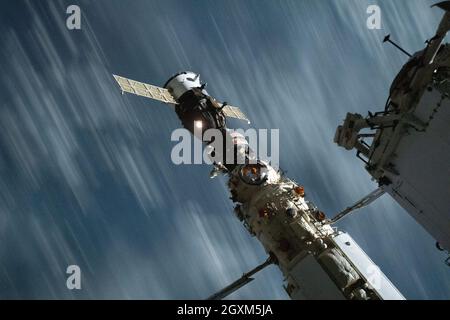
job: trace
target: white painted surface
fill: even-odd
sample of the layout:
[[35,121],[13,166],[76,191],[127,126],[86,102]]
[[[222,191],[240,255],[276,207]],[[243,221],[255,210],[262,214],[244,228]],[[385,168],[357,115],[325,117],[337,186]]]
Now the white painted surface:
[[407,135],[404,135],[395,151],[396,156],[392,161],[400,175],[390,177],[393,182],[391,186],[385,187],[386,191],[405,209],[446,249],[450,249],[450,102],[449,98],[442,100],[440,108],[441,93],[435,90],[424,94],[414,114],[422,121],[429,124],[425,132],[420,132],[410,129]]
[[165,88],[169,90],[175,99],[179,99],[184,93],[195,88],[201,87],[200,75],[193,72],[188,71],[178,75],[168,82]]
[[341,250],[361,275],[371,284],[374,289],[383,300],[405,300],[405,298],[368,256],[353,239],[348,233],[343,233],[333,238],[333,240],[337,247],[341,249]]

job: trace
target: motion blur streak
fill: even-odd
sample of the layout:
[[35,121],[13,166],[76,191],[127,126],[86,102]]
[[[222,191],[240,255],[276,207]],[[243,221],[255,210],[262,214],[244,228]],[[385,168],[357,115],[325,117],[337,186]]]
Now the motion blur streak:
[[[433,1],[407,0],[385,1],[338,0],[320,1],[257,0],[237,1],[121,1],[117,0],[75,1],[82,11],[82,30],[69,31],[65,25],[67,1],[21,1],[4,1],[0,15],[0,97],[0,298],[205,298],[266,258],[263,250],[232,215],[232,207],[223,180],[209,180],[209,166],[174,166],[170,160],[170,133],[180,125],[172,112],[157,103],[132,96],[120,96],[110,73],[127,75],[137,80],[161,85],[174,72],[190,69],[200,72],[213,96],[241,107],[255,125],[261,128],[280,128],[281,167],[306,187],[308,196],[331,216],[375,188],[355,156],[333,144],[334,130],[348,111],[366,114],[367,110],[382,109],[393,77],[405,61],[403,54],[381,44],[384,35],[390,33],[410,52],[423,47],[423,42],[432,35],[442,14],[429,8]],[[450,298],[450,271],[441,263],[444,257],[434,248],[434,241],[396,204],[386,196],[377,203],[341,223],[407,298]],[[234,294],[232,298],[286,299],[281,276],[275,268],[270,268],[258,275],[256,281]],[[82,271],[82,291],[70,291],[65,287],[67,265],[78,264]],[[368,30],[366,9],[369,4],[378,4],[382,11],[382,30]]]

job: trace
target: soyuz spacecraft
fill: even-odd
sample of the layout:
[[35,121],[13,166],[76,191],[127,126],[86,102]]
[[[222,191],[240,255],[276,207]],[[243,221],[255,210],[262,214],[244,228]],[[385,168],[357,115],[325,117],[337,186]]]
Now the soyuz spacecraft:
[[243,224],[250,234],[257,237],[264,247],[269,257],[264,263],[247,273],[237,281],[209,298],[214,299],[221,299],[253,280],[252,275],[269,265],[276,264],[284,274],[286,281],[285,289],[292,299],[404,299],[399,292],[348,234],[338,231],[326,222],[325,216],[314,204],[306,200],[304,188],[286,177],[263,161],[249,161],[252,154],[244,137],[226,127],[226,117],[248,120],[240,109],[217,101],[207,93],[199,75],[193,72],[182,72],[169,79],[163,88],[158,87],[113,75],[122,91],[158,100],[173,106],[184,127],[199,138],[197,124],[201,123],[201,131],[216,129],[222,131],[225,142],[227,135],[233,134],[233,146],[231,152],[243,152],[248,160],[241,164],[236,161],[220,163],[214,163],[216,167],[229,176],[228,185],[232,200],[236,205],[234,211],[236,216]]
[[[286,292],[293,299],[329,299],[402,300],[403,296],[353,239],[349,234],[338,230],[333,224],[351,212],[367,205],[386,192],[399,202],[423,226],[440,241],[439,247],[443,250],[450,248],[450,204],[448,200],[449,185],[450,141],[448,120],[450,116],[450,45],[440,45],[450,27],[450,0],[436,5],[446,12],[435,36],[427,42],[427,47],[410,58],[393,83],[385,110],[365,118],[357,114],[348,114],[344,124],[337,129],[335,142],[349,150],[355,148],[370,174],[379,182],[380,188],[376,190],[339,214],[334,219],[328,219],[312,202],[305,198],[305,189],[263,160],[256,159],[244,136],[226,128],[227,117],[249,121],[239,108],[218,101],[209,95],[198,74],[191,72],[181,72],[170,78],[163,88],[113,75],[122,91],[160,101],[173,107],[183,126],[193,134],[198,136],[197,124],[204,131],[211,129],[219,129],[225,138],[231,135],[232,149],[226,148],[225,152],[244,153],[244,163],[230,162],[214,163],[215,169],[228,176],[228,186],[232,200],[235,204],[234,213],[248,231],[260,241],[268,255],[268,260],[209,298],[222,299],[253,280],[252,276],[269,265],[275,264],[284,275]],[[362,129],[369,129],[376,132],[362,133]]]

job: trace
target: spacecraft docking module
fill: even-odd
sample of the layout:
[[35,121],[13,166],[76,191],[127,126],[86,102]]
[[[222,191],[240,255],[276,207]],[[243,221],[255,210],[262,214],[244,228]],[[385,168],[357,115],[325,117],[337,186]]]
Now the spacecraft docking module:
[[286,177],[266,162],[256,159],[244,136],[226,128],[226,116],[249,121],[239,108],[218,102],[208,94],[197,73],[189,72],[182,72],[170,78],[163,88],[157,87],[118,76],[114,76],[122,91],[158,100],[175,106],[175,110],[184,127],[198,137],[195,123],[201,123],[201,134],[209,129],[217,129],[224,135],[224,141],[232,141],[232,147],[224,151],[242,155],[246,160],[240,165],[235,156],[233,162],[215,163],[215,171],[229,175],[228,185],[235,208],[235,214],[249,232],[261,242],[269,256],[268,260],[210,298],[221,299],[253,280],[252,275],[267,266],[273,264],[277,265],[284,275],[286,283],[285,290],[292,299],[405,299],[402,295],[350,236],[333,228],[323,213],[312,203],[306,200],[304,188]]
[[[243,135],[226,128],[226,117],[248,120],[239,108],[218,101],[209,95],[198,74],[191,72],[182,72],[169,79],[163,88],[158,87],[114,75],[122,91],[158,100],[173,106],[184,127],[194,135],[202,139],[204,132],[209,129],[219,130],[225,141],[232,141],[231,145],[226,144],[221,150],[215,150],[211,141],[205,141],[210,155],[214,152],[231,153],[245,159],[239,163],[236,156],[231,157],[234,161],[221,163],[214,162],[213,174],[224,173],[229,177],[228,185],[235,208],[235,214],[249,232],[259,240],[270,257],[266,261],[214,295],[209,299],[221,299],[253,280],[254,274],[269,265],[276,264],[284,275],[286,292],[293,299],[405,299],[402,295],[352,238],[349,234],[339,231],[331,225],[354,210],[364,207],[385,193],[389,194],[403,206],[407,211],[440,242],[436,246],[442,250],[450,249],[450,204],[448,200],[450,149],[448,120],[450,116],[450,45],[441,45],[450,27],[450,0],[435,5],[446,12],[434,37],[427,41],[427,48],[411,56],[404,49],[400,49],[411,57],[393,82],[384,111],[372,114],[365,118],[358,114],[348,114],[343,125],[338,127],[335,137],[335,143],[349,150],[356,149],[358,155],[366,164],[366,169],[379,184],[379,188],[330,220],[310,201],[306,200],[304,188],[273,168],[269,163],[257,158]],[[399,47],[387,36],[384,42],[390,42]]]

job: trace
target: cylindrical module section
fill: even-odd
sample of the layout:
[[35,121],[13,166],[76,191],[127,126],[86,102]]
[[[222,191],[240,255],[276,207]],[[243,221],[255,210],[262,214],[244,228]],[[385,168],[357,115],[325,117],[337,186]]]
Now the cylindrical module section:
[[[270,164],[258,159],[249,146],[243,135],[227,128],[222,106],[206,92],[198,74],[191,72],[182,72],[169,79],[165,86],[178,102],[175,109],[184,127],[197,137],[206,143],[207,153],[215,167],[212,176],[222,173],[229,175],[228,185],[232,201],[236,203],[235,213],[250,233],[258,238],[269,255],[275,259],[286,280],[285,290],[292,299],[405,299],[373,263],[359,246],[345,233],[340,233],[327,224],[325,214],[305,198],[305,189],[275,170]],[[205,141],[204,134],[209,129],[217,129],[220,135]]]
[[325,222],[325,215],[305,199],[305,189],[292,181],[282,176],[266,163],[258,162],[258,164],[249,164],[237,166],[231,173],[228,184],[233,200],[236,204],[235,213],[250,233],[258,238],[268,254],[276,257],[278,265],[286,280],[286,291],[292,299],[405,299],[379,269],[346,233],[339,233]]

